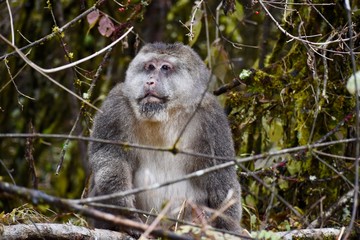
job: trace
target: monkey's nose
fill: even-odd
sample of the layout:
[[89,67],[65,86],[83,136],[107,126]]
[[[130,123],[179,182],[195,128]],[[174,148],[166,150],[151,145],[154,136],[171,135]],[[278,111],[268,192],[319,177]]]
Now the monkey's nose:
[[154,85],[155,83],[155,81],[151,80],[152,81],[147,81],[146,84],[149,85]]

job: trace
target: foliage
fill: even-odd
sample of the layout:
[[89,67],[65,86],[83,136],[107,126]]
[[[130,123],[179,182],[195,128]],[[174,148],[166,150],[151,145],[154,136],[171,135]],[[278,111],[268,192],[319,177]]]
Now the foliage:
[[7,213],[3,212],[0,213],[0,222],[5,225],[22,224],[47,223],[51,223],[57,221],[65,222],[77,226],[88,226],[84,218],[76,214],[62,212],[64,213],[59,214],[49,209],[49,206],[45,205],[40,205],[40,207],[35,207],[29,204],[25,204],[15,208],[11,212]]
[[[307,144],[321,140],[323,136],[336,129],[336,134],[331,134],[327,140],[339,140],[350,137],[347,133],[354,123],[354,118],[344,127],[337,129],[340,121],[353,111],[354,101],[344,88],[345,76],[351,76],[352,72],[350,62],[350,57],[339,53],[347,51],[347,47],[336,42],[318,47],[305,42],[297,41],[286,43],[287,35],[279,35],[272,52],[268,55],[266,66],[262,69],[257,70],[251,78],[241,79],[246,86],[245,90],[232,91],[229,95],[228,106],[231,110],[230,117],[236,137],[235,141],[239,153],[254,154]],[[261,159],[246,165],[250,171],[260,171],[259,176],[264,175],[263,181],[277,187],[271,191],[263,187],[262,183],[249,179],[243,180],[243,186],[248,186],[248,191],[255,194],[256,198],[245,198],[245,204],[264,206],[261,212],[268,211],[268,222],[286,221],[289,217],[282,212],[273,211],[282,204],[276,200],[269,206],[268,200],[274,193],[282,195],[295,207],[311,219],[316,219],[321,213],[321,208],[316,207],[322,197],[321,204],[326,210],[342,195],[352,188],[339,183],[339,172],[343,172],[347,179],[354,180],[353,161],[335,158],[338,156],[355,156],[355,152],[349,152],[346,146],[333,145],[316,153],[312,151],[283,155],[275,159]],[[336,23],[320,25],[320,29],[313,29],[322,18],[316,11],[321,11],[325,17],[335,10],[330,6],[310,9],[304,6],[294,8],[291,13],[284,22],[284,27],[290,34],[296,34],[298,24],[302,20],[304,35],[315,36],[318,32],[329,34],[310,39],[314,43],[333,40],[335,36],[346,38],[346,19],[340,17],[343,12],[337,12],[339,19]],[[300,219],[291,218],[293,222],[290,227],[304,227]],[[339,223],[345,220],[334,216],[334,220]],[[274,224],[274,228],[283,230],[279,224]],[[336,166],[338,170],[334,171],[329,165]],[[284,163],[280,167],[276,167],[276,163]],[[328,155],[321,157],[320,153]]]

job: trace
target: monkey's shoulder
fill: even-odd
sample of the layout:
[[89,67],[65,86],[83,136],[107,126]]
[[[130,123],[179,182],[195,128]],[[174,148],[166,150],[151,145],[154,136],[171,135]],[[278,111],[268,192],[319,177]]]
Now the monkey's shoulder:
[[205,95],[205,96],[200,107],[197,112],[199,124],[203,130],[203,136],[205,140],[213,145],[214,149],[216,155],[223,156],[233,156],[234,154],[233,143],[231,131],[229,123],[226,115],[224,110],[214,95],[209,93]]
[[217,121],[223,122],[227,122],[227,118],[224,111],[223,107],[220,104],[215,96],[209,93],[206,93],[198,110],[197,110],[199,114],[201,114],[203,118],[207,121],[212,121],[210,122]]
[[113,115],[117,118],[122,116],[126,116],[126,111],[130,111],[130,105],[129,101],[125,95],[124,95],[122,87],[122,83],[120,83],[115,86],[109,93],[102,104],[101,108],[101,112],[100,112],[96,115],[103,115],[109,118]]
[[94,120],[92,136],[97,137],[108,139],[117,139],[121,136],[124,136],[124,131],[127,127],[127,125],[131,123],[131,119],[129,119],[129,116],[132,116],[130,105],[128,101],[121,91],[121,86],[122,85],[118,84],[110,91],[108,95],[105,99],[101,106],[100,111],[96,113]]

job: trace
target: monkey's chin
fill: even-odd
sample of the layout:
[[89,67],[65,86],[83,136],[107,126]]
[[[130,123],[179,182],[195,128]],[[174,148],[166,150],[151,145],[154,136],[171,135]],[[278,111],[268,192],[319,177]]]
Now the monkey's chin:
[[166,104],[161,102],[155,101],[154,102],[150,101],[146,101],[146,102],[140,104],[139,106],[140,116],[148,120],[155,121],[161,121],[165,120],[164,117],[167,119],[167,117]]

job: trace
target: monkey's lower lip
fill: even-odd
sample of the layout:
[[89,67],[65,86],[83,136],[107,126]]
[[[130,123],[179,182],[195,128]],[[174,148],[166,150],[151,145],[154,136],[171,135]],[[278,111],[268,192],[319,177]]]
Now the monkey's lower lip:
[[140,102],[145,103],[165,103],[166,101],[166,97],[160,97],[156,95],[152,94],[146,94],[141,100]]
[[158,103],[163,102],[162,99],[159,98],[154,96],[148,96],[144,98],[144,101],[147,102]]

